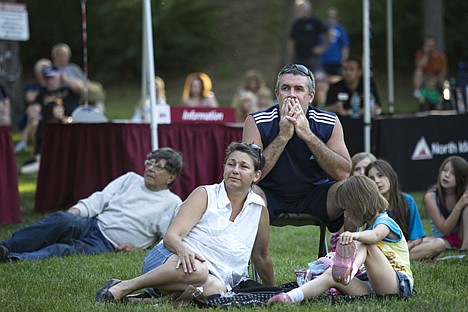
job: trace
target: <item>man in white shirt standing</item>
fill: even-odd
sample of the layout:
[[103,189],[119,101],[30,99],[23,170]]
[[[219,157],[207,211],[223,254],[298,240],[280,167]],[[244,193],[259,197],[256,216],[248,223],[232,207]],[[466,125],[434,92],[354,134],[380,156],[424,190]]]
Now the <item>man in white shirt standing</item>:
[[87,198],[81,200],[67,211],[59,211],[48,216],[37,223],[19,230],[9,238],[0,243],[0,262],[10,262],[14,260],[31,260],[75,254],[94,254],[115,251],[131,251],[135,249],[146,249],[159,241],[165,233],[175,214],[175,210],[182,202],[180,198],[169,190],[175,183],[182,170],[183,164],[182,155],[169,148],[161,148],[149,154],[145,162],[145,171],[143,177],[133,172],[128,172],[109,183],[102,191],[96,192]]

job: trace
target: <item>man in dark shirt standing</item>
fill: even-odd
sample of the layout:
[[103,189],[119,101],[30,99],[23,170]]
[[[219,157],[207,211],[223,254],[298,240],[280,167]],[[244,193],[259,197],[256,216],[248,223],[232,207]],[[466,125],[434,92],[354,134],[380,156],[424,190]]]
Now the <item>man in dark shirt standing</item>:
[[[320,58],[321,54],[325,51],[329,44],[331,34],[326,24],[316,17],[312,16],[312,4],[306,0],[296,4],[296,14],[297,18],[292,27],[289,37],[289,52],[292,57],[292,63],[302,64],[309,68],[312,72],[316,72],[322,70],[322,64]],[[325,38],[322,43],[322,37]]]

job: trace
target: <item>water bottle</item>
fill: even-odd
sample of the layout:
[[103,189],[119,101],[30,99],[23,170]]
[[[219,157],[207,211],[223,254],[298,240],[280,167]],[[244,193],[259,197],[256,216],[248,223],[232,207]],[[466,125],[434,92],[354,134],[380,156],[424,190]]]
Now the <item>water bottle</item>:
[[460,88],[458,87],[456,88],[456,92],[457,110],[459,114],[461,114],[465,113],[465,104],[463,100],[463,96]]
[[360,98],[357,92],[355,92],[352,94],[351,101],[351,118],[360,118]]

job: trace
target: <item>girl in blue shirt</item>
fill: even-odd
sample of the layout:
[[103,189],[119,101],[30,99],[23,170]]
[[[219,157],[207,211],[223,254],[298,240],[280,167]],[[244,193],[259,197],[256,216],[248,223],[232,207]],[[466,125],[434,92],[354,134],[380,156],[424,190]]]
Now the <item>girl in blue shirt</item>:
[[401,192],[397,175],[390,164],[383,160],[378,160],[369,164],[366,168],[366,176],[370,178],[376,183],[380,193],[386,198],[389,203],[387,210],[388,215],[397,222],[403,232],[408,244],[408,248],[410,252],[410,258],[413,260],[421,260],[435,257],[445,250],[444,243],[441,239],[430,237],[426,237],[422,224],[418,209],[415,200],[408,194]]

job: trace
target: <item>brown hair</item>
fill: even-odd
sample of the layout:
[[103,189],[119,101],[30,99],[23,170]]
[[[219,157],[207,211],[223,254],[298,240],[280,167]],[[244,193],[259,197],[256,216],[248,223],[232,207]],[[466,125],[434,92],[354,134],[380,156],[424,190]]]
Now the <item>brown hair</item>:
[[468,164],[467,160],[463,159],[462,157],[456,156],[450,156],[444,160],[439,168],[438,178],[437,183],[437,191],[443,204],[446,206],[445,193],[440,183],[440,177],[442,173],[443,169],[449,161],[452,165],[453,169],[453,173],[455,177],[457,199],[459,199],[463,194],[468,186]]
[[261,170],[263,166],[264,162],[263,156],[260,147],[255,144],[251,144],[244,142],[231,142],[226,149],[225,154],[224,165],[229,157],[233,152],[238,151],[248,154],[252,158],[254,166],[254,170]]
[[385,211],[388,205],[387,200],[380,194],[376,185],[372,180],[365,176],[351,176],[345,180],[338,188],[336,194],[336,199],[339,206],[346,210],[348,210],[357,216],[362,216],[362,220],[366,222],[375,217],[376,215]]
[[374,168],[378,171],[389,180],[389,185],[388,198],[389,206],[394,213],[396,220],[395,220],[402,230],[405,237],[408,239],[409,232],[408,231],[408,216],[406,208],[407,202],[401,190],[397,174],[389,163],[383,160],[378,160],[371,163],[367,166],[365,171],[365,175],[368,176],[371,169]]
[[197,79],[201,81],[202,85],[202,96],[205,97],[209,97],[213,95],[212,88],[212,82],[210,77],[206,74],[202,72],[197,72],[187,75],[184,86],[182,98],[187,99],[191,97],[191,85],[193,80]]

